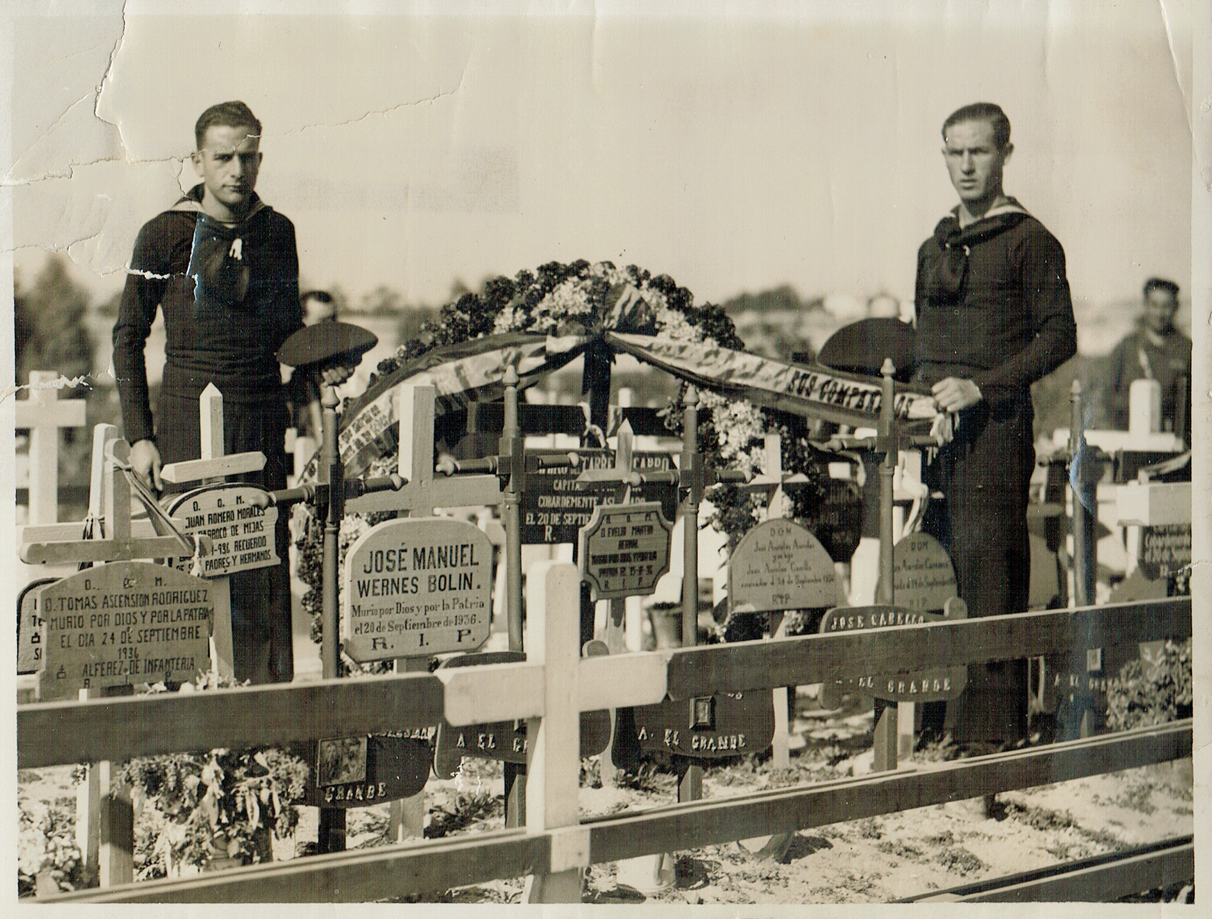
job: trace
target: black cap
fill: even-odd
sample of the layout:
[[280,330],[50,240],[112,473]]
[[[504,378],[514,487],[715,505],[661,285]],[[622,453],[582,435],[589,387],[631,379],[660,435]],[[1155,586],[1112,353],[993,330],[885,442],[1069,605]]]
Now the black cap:
[[825,342],[817,357],[818,363],[833,369],[878,377],[885,358],[891,359],[896,369],[895,379],[906,382],[913,371],[915,333],[911,326],[895,318],[876,317],[862,320],[840,328]]
[[283,364],[293,367],[302,367],[333,362],[345,363],[358,360],[379,342],[374,334],[359,326],[339,321],[329,321],[305,327],[292,334],[277,352],[277,359]]

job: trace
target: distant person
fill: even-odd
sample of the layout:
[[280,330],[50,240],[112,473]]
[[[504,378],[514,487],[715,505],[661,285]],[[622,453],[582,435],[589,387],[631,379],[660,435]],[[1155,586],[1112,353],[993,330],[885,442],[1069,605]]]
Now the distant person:
[[337,305],[331,294],[323,290],[309,290],[301,295],[301,300],[303,311],[303,323],[308,326],[324,321],[335,321],[337,317]]
[[[939,408],[959,414],[954,436],[922,470],[923,482],[944,499],[930,501],[922,527],[947,549],[955,570],[959,593],[972,617],[1018,613],[1027,610],[1030,563],[1027,522],[1028,489],[1035,460],[1030,386],[1076,353],[1076,328],[1062,247],[1046,228],[1003,190],[1003,170],[1012,153],[1009,121],[999,106],[980,102],[955,111],[943,124],[943,157],[960,204],[941,220],[918,251],[916,285],[915,381],[929,385]],[[1013,746],[1027,739],[1027,669],[1025,660],[970,666],[967,688],[956,705],[953,738],[959,748],[981,753]],[[941,730],[942,708],[930,705],[923,713],[925,732]]]
[[1178,308],[1179,286],[1172,281],[1154,277],[1146,281],[1143,288],[1143,310],[1136,329],[1124,338],[1110,354],[1106,398],[1112,426],[1125,431],[1129,426],[1129,393],[1132,382],[1139,379],[1157,380],[1161,388],[1161,430],[1177,431],[1181,406],[1183,419],[1189,419],[1191,404],[1192,341],[1173,324]]
[[[126,439],[132,444],[130,462],[136,473],[153,489],[181,492],[197,484],[164,487],[161,465],[200,457],[199,396],[213,382],[224,399],[224,453],[260,451],[266,455],[265,469],[241,478],[269,490],[285,488],[287,465],[283,446],[288,412],[276,349],[303,324],[298,291],[298,261],[293,223],[260,200],[254,190],[262,159],[259,144],[262,126],[245,103],[236,101],[210,106],[196,121],[193,165],[201,180],[172,207],[145,224],[137,237],[114,331],[114,363]],[[275,537],[281,565],[233,574],[230,580],[235,677],[257,683],[291,681],[293,666],[287,515],[280,513]],[[146,373],[145,343],[158,310],[163,310],[166,335],[163,381],[153,420]],[[336,382],[348,377],[351,367],[325,369],[325,379]]]

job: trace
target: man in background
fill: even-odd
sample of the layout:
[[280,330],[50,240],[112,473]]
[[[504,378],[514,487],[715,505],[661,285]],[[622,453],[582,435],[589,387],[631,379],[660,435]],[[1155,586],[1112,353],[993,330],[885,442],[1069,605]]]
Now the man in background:
[[[953,561],[959,593],[972,617],[1018,613],[1027,610],[1030,561],[1026,514],[1030,479],[1035,464],[1031,385],[1076,353],[1076,329],[1062,247],[1054,237],[1014,199],[1003,194],[1003,170],[1012,153],[1009,119],[996,104],[979,103],[956,110],[943,124],[944,160],[960,204],[943,218],[918,252],[916,290],[915,380],[929,385],[940,408],[959,414],[954,436],[923,469],[923,481],[943,499],[930,501],[922,528],[939,540]],[[981,753],[1014,746],[1027,738],[1027,661],[1006,661],[970,666],[967,688],[956,704],[952,738],[962,751]],[[938,705],[923,707],[923,735],[941,732],[942,711]]]
[[1132,382],[1139,379],[1157,380],[1161,388],[1161,430],[1179,432],[1189,418],[1191,394],[1190,390],[1192,341],[1173,324],[1178,307],[1179,286],[1172,281],[1155,277],[1147,279],[1143,288],[1143,310],[1136,329],[1119,343],[1108,358],[1107,405],[1112,426],[1125,431],[1129,426],[1129,392]]

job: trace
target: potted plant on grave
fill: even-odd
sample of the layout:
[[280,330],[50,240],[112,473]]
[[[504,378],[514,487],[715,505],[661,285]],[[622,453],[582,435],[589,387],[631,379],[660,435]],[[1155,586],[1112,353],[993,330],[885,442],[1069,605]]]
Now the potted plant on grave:
[[[274,746],[242,750],[216,749],[210,751],[134,758],[123,765],[117,779],[131,787],[136,812],[134,861],[136,880],[175,876],[267,861],[272,857],[272,837],[287,838],[298,824],[299,812],[295,802],[301,800],[310,771],[307,763],[291,752]],[[208,688],[209,678],[201,677],[197,685],[185,690]]]

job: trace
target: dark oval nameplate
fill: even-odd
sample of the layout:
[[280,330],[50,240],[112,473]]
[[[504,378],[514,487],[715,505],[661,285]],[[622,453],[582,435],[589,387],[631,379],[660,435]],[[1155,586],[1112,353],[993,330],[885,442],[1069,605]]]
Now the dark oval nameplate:
[[[643,751],[652,752],[660,751],[693,758],[714,759],[761,752],[771,746],[774,734],[774,716],[773,695],[769,689],[741,693],[727,693],[681,700],[669,700],[653,705],[634,707],[632,711],[635,733],[633,742]],[[615,762],[622,760],[623,753],[621,749]]]
[[407,734],[388,734],[320,741],[311,745],[313,774],[301,804],[341,809],[369,806],[415,795],[423,789],[428,779],[432,758],[432,749],[428,736],[432,729],[424,728]]
[[[825,708],[839,707],[841,693],[857,690],[868,696],[889,701],[920,702],[953,700],[959,697],[966,685],[967,666],[957,666],[883,675],[868,675],[855,679],[839,680],[822,684],[821,703]],[[829,609],[818,627],[821,634],[930,623],[951,619],[966,618],[966,606],[956,598],[948,601],[949,614],[905,609],[886,605]]]

